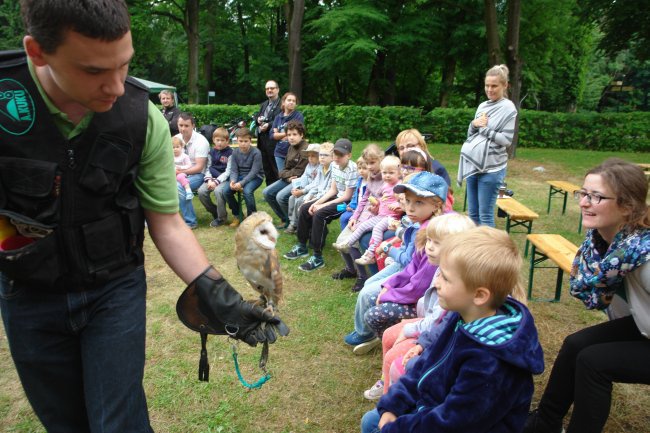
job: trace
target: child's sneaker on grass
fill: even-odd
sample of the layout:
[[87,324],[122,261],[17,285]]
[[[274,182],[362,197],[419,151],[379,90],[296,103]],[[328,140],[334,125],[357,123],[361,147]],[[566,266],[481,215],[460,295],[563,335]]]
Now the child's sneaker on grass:
[[290,223],[286,229],[284,231],[285,233],[290,234],[294,234],[297,232],[296,227],[292,224]]
[[364,397],[369,400],[378,400],[383,394],[384,388],[384,384],[383,380],[378,380],[372,387],[364,391]]
[[331,275],[331,278],[337,280],[341,280],[351,278],[356,278],[357,276],[356,272],[350,271],[346,268],[343,268],[342,270]]
[[324,260],[322,257],[318,257],[314,255],[312,255],[306,262],[299,266],[299,269],[303,271],[309,272],[320,268],[324,266],[325,265]]
[[194,195],[192,192],[193,191],[188,190],[185,194],[185,199],[188,200],[188,201],[193,199]]
[[306,247],[299,245],[295,245],[289,252],[283,255],[284,259],[294,260],[308,255],[308,251]]
[[366,342],[356,345],[353,349],[353,353],[356,355],[363,355],[368,353],[377,347],[381,345],[381,339],[374,337],[374,338]]

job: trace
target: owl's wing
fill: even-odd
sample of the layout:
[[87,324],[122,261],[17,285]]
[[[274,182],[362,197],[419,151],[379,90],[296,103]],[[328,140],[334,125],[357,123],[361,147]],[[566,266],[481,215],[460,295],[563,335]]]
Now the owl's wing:
[[278,254],[276,249],[273,249],[270,255],[269,260],[269,264],[270,276],[274,284],[273,297],[273,302],[277,305],[281,302],[282,298],[283,283]]

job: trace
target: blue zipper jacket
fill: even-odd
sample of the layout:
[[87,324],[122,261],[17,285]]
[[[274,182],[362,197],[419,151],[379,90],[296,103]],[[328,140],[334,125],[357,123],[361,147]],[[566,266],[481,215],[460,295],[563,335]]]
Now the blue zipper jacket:
[[397,416],[396,421],[385,425],[381,433],[402,432],[464,432],[519,433],[523,428],[528,412],[533,392],[532,374],[540,374],[544,369],[543,355],[532,316],[526,306],[509,297],[496,315],[465,324],[457,313],[453,313],[435,344],[425,350],[414,365],[379,401],[377,408],[380,414],[391,412]]

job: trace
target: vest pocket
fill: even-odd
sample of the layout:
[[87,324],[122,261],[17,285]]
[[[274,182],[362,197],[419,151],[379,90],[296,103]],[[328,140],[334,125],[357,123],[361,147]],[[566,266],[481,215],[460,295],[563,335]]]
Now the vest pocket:
[[120,186],[123,177],[127,169],[128,159],[130,153],[133,147],[131,143],[121,138],[112,136],[105,134],[100,134],[96,139],[91,152],[88,162],[84,168],[79,180],[80,184],[94,193],[102,195],[110,194],[116,192]]
[[57,164],[51,162],[11,157],[0,157],[0,209],[6,209],[15,210],[31,219],[41,221],[54,221],[58,215],[60,189],[61,179]]
[[87,265],[87,269],[90,274],[97,273],[113,271],[119,265],[124,265],[126,262],[126,254],[127,248],[125,240],[125,229],[123,226],[122,216],[116,212],[101,220],[85,224],[81,228],[84,240],[84,244],[86,251]]

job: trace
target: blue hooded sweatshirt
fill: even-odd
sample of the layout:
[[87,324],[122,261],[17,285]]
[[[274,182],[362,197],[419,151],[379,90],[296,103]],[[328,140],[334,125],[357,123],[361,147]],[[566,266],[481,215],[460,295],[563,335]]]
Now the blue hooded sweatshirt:
[[402,432],[463,432],[519,433],[523,428],[528,412],[533,392],[533,374],[541,374],[544,369],[543,355],[532,316],[525,306],[512,298],[508,298],[497,314],[468,323],[463,322],[458,313],[452,313],[440,336],[434,344],[423,352],[420,358],[413,366],[379,401],[377,407],[380,414],[391,412],[397,416],[396,421],[386,424],[381,433]]

